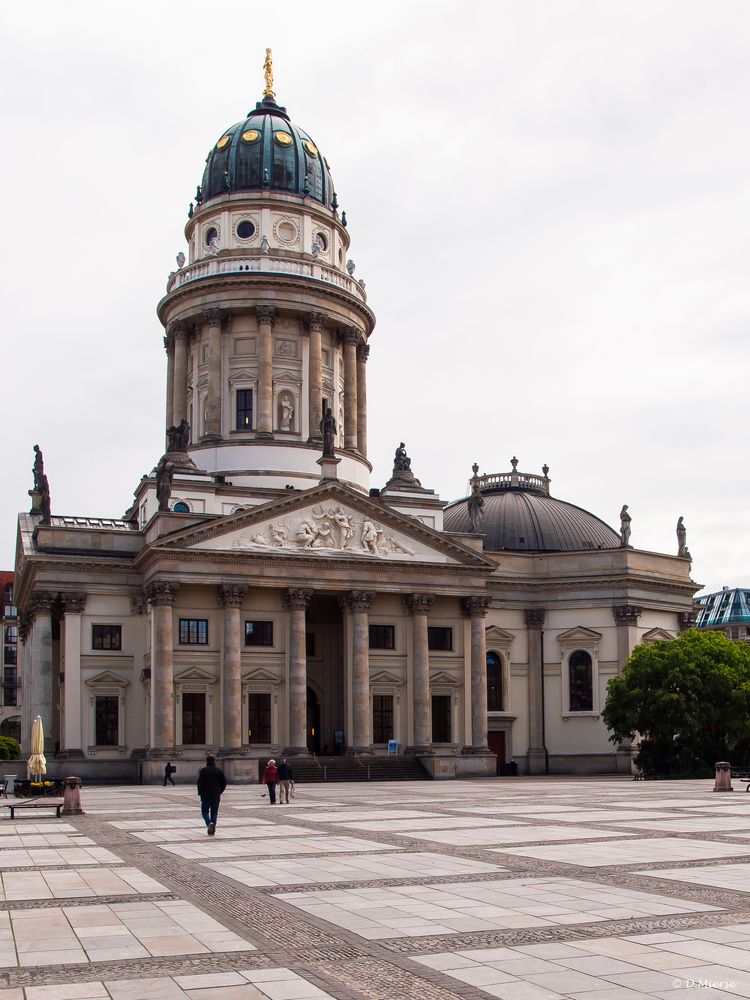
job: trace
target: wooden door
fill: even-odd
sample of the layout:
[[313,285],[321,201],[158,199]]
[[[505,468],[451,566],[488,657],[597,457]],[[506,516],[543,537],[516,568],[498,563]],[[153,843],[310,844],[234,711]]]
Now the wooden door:
[[506,757],[506,743],[505,732],[501,731],[491,731],[488,732],[488,743],[490,751],[496,754],[497,758],[497,762],[496,775],[504,775],[505,771]]

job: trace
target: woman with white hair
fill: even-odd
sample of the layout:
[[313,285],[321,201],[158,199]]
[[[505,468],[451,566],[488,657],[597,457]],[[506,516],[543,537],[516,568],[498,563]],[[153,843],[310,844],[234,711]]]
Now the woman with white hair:
[[279,780],[279,773],[274,759],[269,759],[262,775],[261,783],[267,784],[270,804],[276,804],[276,787]]

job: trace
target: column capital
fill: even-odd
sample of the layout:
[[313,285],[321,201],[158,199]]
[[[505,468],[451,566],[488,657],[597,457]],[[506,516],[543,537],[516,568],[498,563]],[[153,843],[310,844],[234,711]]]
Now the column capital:
[[698,611],[692,610],[690,611],[684,611],[679,613],[678,618],[680,632],[688,629],[696,627]]
[[307,323],[310,330],[323,330],[325,323],[325,318],[323,314],[316,312],[307,313]]
[[307,608],[314,591],[306,589],[290,588],[286,591],[285,598],[285,603],[289,609],[300,608]]
[[411,614],[428,614],[433,605],[435,598],[433,594],[413,594],[403,595],[402,600],[405,607]]
[[346,594],[345,598],[348,608],[354,612],[367,612],[376,597],[375,592],[367,591],[352,591]]
[[640,606],[628,605],[613,606],[612,610],[615,621],[619,624],[633,625],[637,624],[637,620],[640,616],[642,610]]
[[542,608],[533,608],[531,609],[526,609],[525,613],[526,625],[529,630],[541,630],[544,626],[546,611]]
[[340,330],[339,334],[341,339],[344,344],[357,346],[360,342],[362,338],[360,330],[356,327],[347,327]]
[[262,324],[268,324],[272,326],[275,324],[276,311],[273,306],[263,305],[259,305],[255,307],[257,323]]
[[179,337],[187,337],[190,331],[187,324],[183,321],[175,321],[168,325],[167,336],[170,340]]
[[148,609],[147,606],[147,600],[144,594],[130,594],[130,605],[132,614],[142,615],[146,613]]
[[467,617],[486,617],[492,598],[484,596],[470,596],[461,599],[462,610]]
[[25,643],[33,625],[33,613],[27,610],[19,611],[18,622],[18,636],[22,643]]
[[87,597],[87,593],[64,593],[60,595],[61,601],[64,610],[64,614],[82,614],[85,607]]
[[205,308],[202,313],[204,321],[209,325],[221,327],[227,323],[230,314],[225,310],[217,307]]
[[218,588],[218,601],[222,604],[224,608],[239,608],[242,602],[247,593],[248,587],[244,585],[234,584],[221,584]]
[[145,591],[146,598],[153,606],[161,606],[170,605],[174,603],[179,586],[178,584],[167,581],[158,580],[148,585]]
[[33,591],[30,598],[27,609],[31,614],[35,614],[40,611],[47,612],[51,612],[57,596],[51,592],[45,591]]
[[366,343],[361,343],[358,348],[357,356],[359,361],[365,364],[368,360],[370,352],[370,345]]

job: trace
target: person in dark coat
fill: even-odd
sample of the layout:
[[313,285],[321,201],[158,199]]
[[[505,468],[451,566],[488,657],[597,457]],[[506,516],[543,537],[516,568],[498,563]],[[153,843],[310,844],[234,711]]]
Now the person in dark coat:
[[172,774],[175,769],[170,761],[165,765],[164,772],[164,780],[163,784],[165,788],[168,781],[175,787],[175,783],[172,777]]
[[276,804],[276,797],[275,799],[276,788],[279,778],[279,772],[274,759],[270,759],[265,767],[261,781],[267,785],[270,804]]
[[220,798],[226,787],[227,782],[223,771],[217,766],[213,755],[208,755],[206,759],[206,766],[200,769],[197,780],[197,789],[201,802],[201,812],[207,827],[207,833],[210,837],[215,834]]
[[277,766],[280,786],[279,793],[279,804],[283,804],[285,800],[288,805],[290,801],[290,790],[293,794],[294,785],[293,776],[293,770],[286,757],[282,757],[281,761]]

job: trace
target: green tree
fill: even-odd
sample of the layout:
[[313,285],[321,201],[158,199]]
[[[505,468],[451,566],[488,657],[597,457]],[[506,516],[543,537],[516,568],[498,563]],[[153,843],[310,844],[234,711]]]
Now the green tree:
[[606,703],[602,716],[614,742],[640,737],[641,742],[635,761],[641,769],[680,774],[697,774],[712,770],[715,761],[738,759],[750,752],[750,644],[729,641],[722,633],[691,629],[676,639],[636,647],[621,674],[608,682]]
[[12,760],[16,759],[20,756],[21,748],[20,744],[14,737],[0,736],[0,759],[5,760]]

